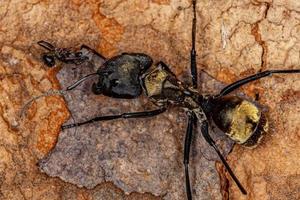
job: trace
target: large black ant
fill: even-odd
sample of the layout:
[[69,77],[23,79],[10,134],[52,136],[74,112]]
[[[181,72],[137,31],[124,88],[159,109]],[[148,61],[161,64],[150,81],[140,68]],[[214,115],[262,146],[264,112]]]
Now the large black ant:
[[[196,122],[198,122],[200,126],[202,134],[207,143],[214,148],[229,173],[242,193],[246,195],[246,190],[234,174],[209,133],[209,127],[212,122],[221,130],[234,141],[239,144],[250,147],[257,145],[259,141],[268,129],[268,123],[265,114],[255,103],[238,96],[226,96],[238,88],[248,83],[273,74],[290,73],[300,73],[300,69],[274,70],[263,71],[230,84],[224,88],[216,95],[204,95],[197,92],[197,70],[195,41],[196,39],[196,0],[193,0],[192,43],[190,55],[190,65],[192,80],[192,87],[179,81],[164,62],[159,62],[154,65],[151,57],[145,54],[139,53],[125,53],[106,60],[104,64],[99,67],[97,72],[87,75],[66,89],[71,90],[78,86],[80,83],[93,76],[98,76],[98,82],[92,85],[92,90],[94,94],[98,95],[102,94],[109,97],[127,99],[139,97],[143,92],[159,108],[155,110],[140,112],[125,113],[117,115],[104,116],[100,116],[83,122],[64,125],[60,128],[66,129],[100,121],[111,120],[121,118],[141,118],[154,116],[162,113],[166,111],[169,105],[175,105],[183,108],[187,111],[188,119],[184,148],[184,162],[187,199],[192,200],[192,193],[189,175],[189,160],[191,143]],[[91,55],[102,56],[87,46],[82,46],[80,51],[76,52],[67,49],[57,48],[45,41],[39,41],[38,44],[48,50],[42,57],[43,62],[50,67],[55,66],[55,59],[65,63],[79,64],[87,61],[91,61]]]

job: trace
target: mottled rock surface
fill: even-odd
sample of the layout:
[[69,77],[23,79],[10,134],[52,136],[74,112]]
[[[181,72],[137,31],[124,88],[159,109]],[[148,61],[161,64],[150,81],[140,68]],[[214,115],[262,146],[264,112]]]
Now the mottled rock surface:
[[[101,123],[100,132],[93,134],[90,130],[86,138],[82,133],[94,127],[60,132],[60,126],[69,118],[68,105],[72,111],[72,105],[65,103],[64,99],[58,96],[47,96],[32,103],[24,116],[20,116],[22,106],[33,97],[49,90],[63,88],[55,76],[60,69],[65,70],[74,66],[60,64],[54,69],[50,70],[40,62],[41,49],[35,43],[40,40],[47,40],[61,47],[78,47],[83,43],[95,49],[107,57],[123,52],[145,52],[158,61],[163,59],[182,80],[188,80],[189,55],[192,13],[189,1],[152,0],[142,1],[130,0],[106,1],[82,0],[30,1],[3,0],[0,4],[0,129],[0,199],[179,199],[184,199],[182,154],[185,126],[185,113],[179,109],[173,108],[162,115],[146,120],[123,120]],[[209,158],[213,153],[197,134],[191,163],[194,189],[198,199],[299,199],[300,189],[300,147],[299,143],[300,131],[300,79],[299,75],[278,75],[259,81],[241,89],[252,99],[259,93],[259,102],[267,106],[271,130],[256,149],[246,149],[236,145],[228,159],[235,172],[248,191],[249,196],[242,196],[232,181],[224,171],[223,167],[217,164],[220,177],[212,166],[215,165],[214,157]],[[246,1],[199,1],[197,8],[198,23],[197,28],[197,61],[199,69],[203,69],[219,81],[229,83],[241,77],[266,69],[299,68],[300,30],[300,5],[298,0]],[[98,100],[94,113],[108,114],[152,108],[145,98],[127,101],[113,100],[98,95],[94,100]],[[58,149],[72,142],[77,143],[77,154],[61,160],[61,165],[51,165],[51,159],[55,154],[57,159],[67,149]],[[89,176],[82,171],[82,179],[73,179],[63,169],[69,170],[80,169],[93,160]],[[39,171],[37,164],[41,159],[49,161],[48,174],[60,178],[52,178]],[[89,99],[90,92],[87,85],[83,85],[86,96],[79,96],[83,99]],[[82,75],[76,68],[71,76],[78,78]],[[84,113],[72,113],[77,120],[83,115],[90,116]],[[87,155],[80,152],[105,152],[102,154]],[[91,188],[100,183],[94,189],[78,188],[74,184]],[[81,94],[83,90],[77,90],[66,99],[77,93]],[[72,166],[63,166],[63,162],[72,164]],[[70,80],[59,77],[60,81]],[[211,169],[206,172],[201,169]]]

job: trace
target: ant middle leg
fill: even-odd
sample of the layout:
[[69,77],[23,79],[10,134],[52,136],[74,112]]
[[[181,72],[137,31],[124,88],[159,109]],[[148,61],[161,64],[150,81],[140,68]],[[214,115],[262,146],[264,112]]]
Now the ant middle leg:
[[192,200],[192,192],[189,175],[189,167],[190,153],[190,149],[193,136],[194,129],[196,118],[195,114],[193,113],[188,113],[188,125],[186,131],[185,141],[184,146],[184,162],[183,160],[185,170],[185,174],[186,190],[187,198],[188,200]]
[[[196,121],[196,117],[194,113],[189,113],[188,116],[188,124],[186,132],[184,147],[184,161],[183,161],[185,169],[185,173],[186,191],[188,200],[192,200],[192,188],[190,183],[189,172],[189,164],[190,152],[191,144],[193,136],[194,128],[197,124]],[[193,0],[192,4],[193,8],[193,12],[192,31],[192,44],[190,54],[190,66],[192,81],[193,88],[197,88],[198,79],[197,74],[196,52],[196,21],[196,0]]]

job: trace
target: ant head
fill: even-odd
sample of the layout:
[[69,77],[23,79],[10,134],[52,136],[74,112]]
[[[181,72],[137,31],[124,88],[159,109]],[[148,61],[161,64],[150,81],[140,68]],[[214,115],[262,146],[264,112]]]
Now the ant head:
[[149,69],[153,62],[150,56],[142,53],[125,53],[111,58],[104,63],[97,71],[99,78],[97,82],[93,84],[92,88],[92,92],[97,95],[101,94],[112,97],[117,98],[134,98],[138,96],[142,93],[142,87],[140,83],[140,76],[148,69]]

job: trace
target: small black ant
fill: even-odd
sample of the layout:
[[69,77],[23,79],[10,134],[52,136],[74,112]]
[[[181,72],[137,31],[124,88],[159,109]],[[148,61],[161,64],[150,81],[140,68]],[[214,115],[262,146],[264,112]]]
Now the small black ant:
[[[196,42],[196,0],[193,0],[192,43],[190,55],[190,65],[192,80],[192,87],[178,80],[174,74],[165,63],[159,62],[154,65],[151,57],[142,53],[125,53],[106,60],[104,64],[99,67],[96,73],[89,74],[68,87],[67,91],[75,88],[82,82],[91,77],[97,76],[99,81],[92,85],[92,90],[94,94],[98,95],[102,94],[109,97],[125,99],[138,98],[143,92],[159,109],[149,111],[139,112],[125,113],[117,115],[101,116],[82,122],[64,125],[62,126],[62,130],[100,121],[111,120],[121,118],[141,118],[154,116],[162,113],[166,111],[169,105],[175,105],[183,108],[187,111],[188,119],[184,148],[184,161],[187,199],[192,200],[192,193],[189,176],[189,164],[190,148],[196,122],[200,124],[202,134],[207,143],[214,148],[227,170],[243,194],[247,194],[246,190],[242,185],[231,169],[210,135],[209,130],[210,123],[215,123],[219,129],[237,143],[249,147],[255,147],[263,136],[268,130],[268,122],[264,113],[255,103],[238,96],[226,96],[240,87],[253,81],[275,74],[296,73],[300,73],[300,69],[295,69],[271,70],[260,72],[230,84],[224,88],[216,95],[204,95],[197,92],[197,70],[195,40]],[[96,55],[104,59],[100,54],[88,47],[83,45],[79,52],[74,52],[68,49],[55,47],[51,44],[45,41],[39,41],[38,44],[49,51],[41,55],[42,59],[45,64],[50,67],[55,66],[55,59],[65,63],[79,64],[87,61],[91,61],[91,55]]]

